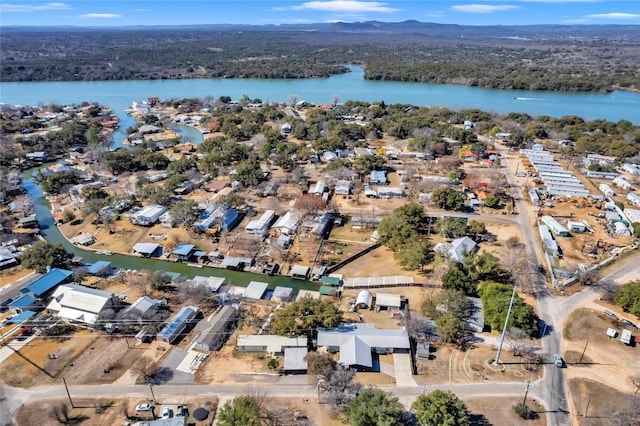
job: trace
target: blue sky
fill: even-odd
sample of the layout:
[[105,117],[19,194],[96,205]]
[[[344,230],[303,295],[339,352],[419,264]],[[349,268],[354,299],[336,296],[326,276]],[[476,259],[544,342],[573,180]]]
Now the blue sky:
[[87,0],[53,1],[3,0],[0,4],[0,26],[27,25],[117,26],[138,25],[179,25],[237,23],[261,25],[266,24],[330,22],[338,21],[351,22],[372,20],[395,22],[411,19],[427,22],[468,25],[571,24],[640,24],[640,0],[472,0],[466,1],[448,0],[381,1],[359,0],[318,0],[308,1],[286,0],[217,0],[179,1],[157,0],[131,1],[123,0],[101,1]]

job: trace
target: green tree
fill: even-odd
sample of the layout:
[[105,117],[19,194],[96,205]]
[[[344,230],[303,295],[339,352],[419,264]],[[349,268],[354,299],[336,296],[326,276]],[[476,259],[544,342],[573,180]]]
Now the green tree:
[[412,239],[402,246],[400,248],[395,254],[397,260],[402,267],[411,270],[420,269],[430,260],[432,244],[428,240],[422,239]]
[[357,426],[401,426],[405,424],[406,416],[406,412],[403,406],[399,401],[397,397],[389,394],[380,389],[363,389],[347,408],[347,415],[350,425]]
[[453,189],[446,187],[439,187],[434,190],[432,194],[432,202],[439,208],[450,210],[460,210],[464,204],[464,200],[461,194],[457,191]]
[[466,426],[470,424],[468,408],[456,395],[449,391],[436,390],[426,395],[420,395],[412,405],[412,408],[416,414],[416,418],[420,426]]
[[640,280],[635,280],[637,281],[630,282],[624,285],[624,287],[615,295],[614,299],[616,304],[623,308],[624,312],[629,312],[635,315],[640,316]]
[[476,281],[460,268],[460,266],[456,263],[450,263],[448,271],[443,274],[442,279],[442,288],[445,289],[457,290],[467,295],[475,295],[477,291],[477,285]]
[[260,411],[260,405],[255,398],[248,396],[239,396],[230,401],[227,401],[218,414],[217,424],[221,426],[236,426],[240,425],[247,426],[261,426]]
[[237,180],[245,186],[249,187],[252,186],[257,186],[261,181],[265,180],[264,172],[261,170],[259,162],[255,160],[244,160],[237,164],[235,178]]
[[364,155],[357,158],[354,163],[355,168],[362,174],[367,174],[374,170],[378,170],[384,165],[386,161],[383,157],[375,155]]
[[[479,293],[483,303],[486,324],[490,325],[493,329],[501,331],[504,325],[513,287],[509,285],[490,282],[485,282],[480,288]],[[518,297],[516,297],[513,304],[511,317],[507,328],[518,327],[531,337],[538,337],[538,326],[539,320],[533,308]]]
[[444,314],[436,317],[435,321],[437,328],[437,335],[444,343],[453,343],[462,346],[464,339],[465,323],[451,314]]
[[449,314],[462,321],[469,319],[472,315],[473,311],[473,305],[470,299],[461,291],[449,289],[443,289],[435,296],[425,301],[422,306],[422,313],[431,318],[436,318],[444,314]]
[[318,327],[334,327],[339,325],[341,321],[341,314],[338,308],[331,302],[327,300],[320,300],[309,298],[303,298],[295,302],[278,311],[274,314],[271,326],[271,330],[274,334],[287,335],[305,334],[311,335],[312,331]]
[[487,208],[497,209],[501,206],[501,201],[499,197],[495,195],[491,194],[490,194],[485,197],[485,198],[483,202],[484,206],[489,207]]
[[425,221],[426,217],[423,206],[418,203],[410,203],[396,209],[388,216],[383,219],[378,228],[378,232],[380,236],[380,242],[394,250],[398,249],[409,241],[413,240],[417,236],[419,226]]
[[25,268],[32,269],[39,273],[45,273],[48,267],[55,268],[67,268],[71,259],[74,258],[72,254],[67,252],[61,244],[53,244],[43,241],[38,241],[29,248],[24,251],[21,256],[21,263]]
[[468,222],[467,227],[468,235],[470,235],[476,240],[477,240],[483,235],[487,232],[486,226],[483,222],[472,220]]
[[445,238],[457,238],[463,236],[467,234],[467,225],[465,220],[461,218],[453,217],[443,217],[438,219],[435,226],[435,230]]

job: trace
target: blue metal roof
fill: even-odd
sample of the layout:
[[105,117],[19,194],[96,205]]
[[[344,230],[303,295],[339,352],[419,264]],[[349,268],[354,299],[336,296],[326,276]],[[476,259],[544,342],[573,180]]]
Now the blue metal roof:
[[58,268],[55,268],[50,271],[26,287],[26,292],[30,292],[37,296],[41,296],[53,288],[62,283],[69,277],[72,275],[72,271]]
[[194,250],[195,246],[196,245],[190,244],[179,244],[172,252],[172,254],[180,256],[187,256]]
[[23,322],[36,314],[36,312],[30,311],[25,311],[20,314],[12,317],[6,321],[9,323],[18,324]]
[[31,293],[27,293],[22,295],[8,305],[11,309],[20,308],[18,309],[27,308],[33,306],[35,301],[36,301],[36,297],[32,294]]
[[111,266],[111,262],[101,260],[94,263],[87,268],[87,272],[90,274],[96,274],[101,272],[105,269]]

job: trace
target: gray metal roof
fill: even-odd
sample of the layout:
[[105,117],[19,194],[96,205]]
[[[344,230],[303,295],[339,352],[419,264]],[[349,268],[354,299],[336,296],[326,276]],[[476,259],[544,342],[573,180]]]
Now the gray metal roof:
[[268,283],[253,281],[251,281],[247,287],[244,296],[246,298],[253,299],[257,299],[255,300],[261,299],[267,288],[268,287]]
[[307,347],[284,347],[284,371],[291,371],[302,370],[306,371],[308,367],[305,357],[308,352]]

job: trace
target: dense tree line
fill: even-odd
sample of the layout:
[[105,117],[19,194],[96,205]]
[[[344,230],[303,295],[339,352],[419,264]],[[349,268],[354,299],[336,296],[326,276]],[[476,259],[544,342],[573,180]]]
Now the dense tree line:
[[427,37],[420,34],[398,34],[392,38],[383,33],[330,33],[318,31],[232,31],[181,29],[165,30],[123,31],[102,30],[58,32],[3,32],[0,78],[4,81],[163,79],[205,78],[298,78],[323,77],[349,71],[343,64],[354,63],[365,65],[367,79],[460,84],[505,89],[569,91],[608,91],[618,88],[637,89],[639,78],[638,45],[634,40],[608,45],[598,40],[556,37],[524,41],[505,38],[471,37],[463,40],[440,36]]

